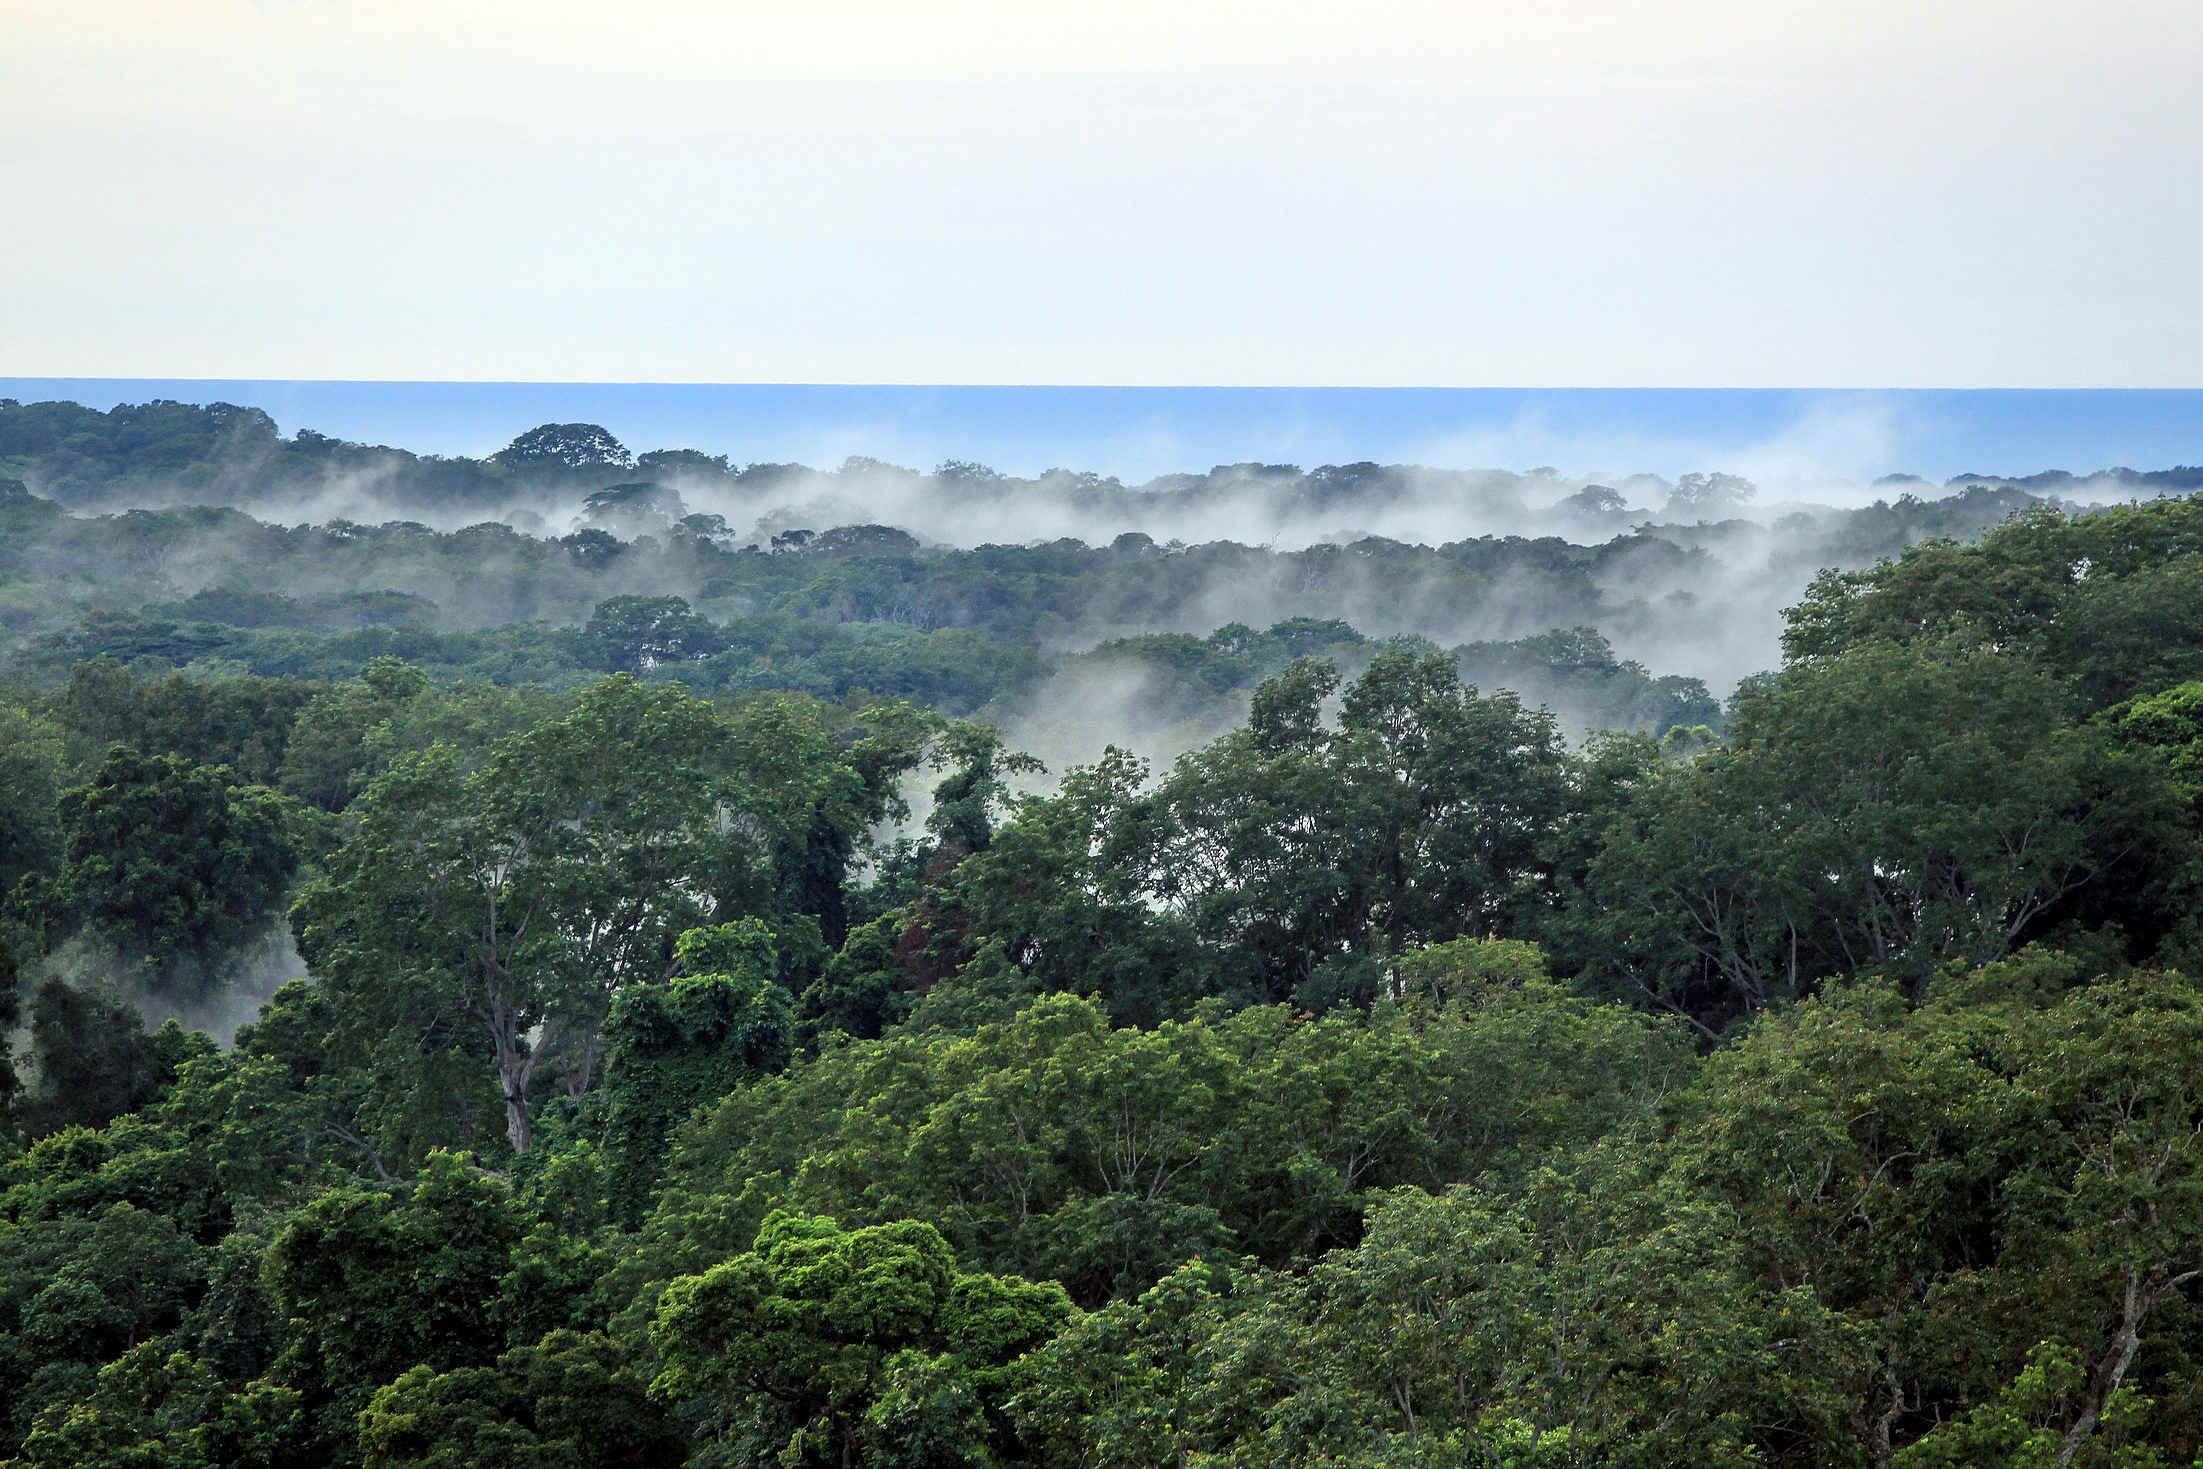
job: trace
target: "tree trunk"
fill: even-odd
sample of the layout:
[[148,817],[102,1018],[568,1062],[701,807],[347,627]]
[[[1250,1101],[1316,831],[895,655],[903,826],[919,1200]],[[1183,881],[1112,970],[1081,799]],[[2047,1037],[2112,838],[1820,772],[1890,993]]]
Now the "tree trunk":
[[558,1079],[560,1087],[568,1096],[578,1099],[586,1095],[592,1085],[602,1039],[596,1034],[591,1032],[579,1045],[566,1047],[566,1054],[559,1066]]
[[526,1152],[532,1144],[533,1130],[526,1094],[529,1066],[527,1058],[500,1047],[498,1063],[507,1119],[506,1128],[508,1141],[515,1154]]
[[2064,1436],[2056,1461],[2061,1469],[2067,1469],[2094,1432],[2111,1399],[2120,1388],[2138,1350],[2142,1328],[2157,1305],[2203,1272],[2190,1269],[2155,1286],[2145,1286],[2141,1267],[2129,1267],[2118,1328],[2092,1373],[2080,1416]]
[[495,1056],[506,1113],[507,1140],[515,1154],[525,1153],[533,1143],[533,1129],[526,1093],[539,1052],[527,1046],[520,1016],[508,1001],[507,974],[494,945],[486,944],[482,955],[483,1018]]

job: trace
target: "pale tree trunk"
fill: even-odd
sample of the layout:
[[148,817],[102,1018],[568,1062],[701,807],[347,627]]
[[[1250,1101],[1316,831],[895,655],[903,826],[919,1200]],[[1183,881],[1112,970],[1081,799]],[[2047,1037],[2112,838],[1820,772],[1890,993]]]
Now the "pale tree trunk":
[[506,1003],[499,968],[493,960],[484,967],[487,1004],[486,1027],[493,1047],[506,1114],[506,1132],[509,1144],[515,1154],[527,1152],[533,1141],[532,1120],[526,1095],[538,1052],[528,1047],[513,1009]]
[[525,1153],[532,1146],[533,1131],[526,1095],[529,1067],[528,1058],[512,1055],[501,1049],[498,1060],[506,1114],[506,1134],[513,1153]]
[[2142,1328],[2154,1308],[2202,1272],[2192,1270],[2177,1275],[2154,1286],[2145,1286],[2141,1267],[2129,1267],[2118,1327],[2093,1372],[2081,1413],[2062,1440],[2057,1460],[2060,1469],[2067,1469],[2094,1432],[2111,1398],[2118,1392],[2138,1350]]
[[[1906,1407],[1903,1387],[1894,1358],[1886,1355],[1883,1362],[1883,1375],[1888,1397],[1872,1425],[1869,1445],[1872,1461],[1877,1465],[1888,1465],[1894,1459],[1894,1428]],[[1894,1329],[1896,1312],[1885,1314],[1885,1329]]]
[[587,1094],[593,1084],[594,1074],[601,1042],[599,1036],[592,1032],[576,1043],[568,1046],[566,1055],[559,1067],[558,1076],[559,1084],[569,1096],[578,1099]]

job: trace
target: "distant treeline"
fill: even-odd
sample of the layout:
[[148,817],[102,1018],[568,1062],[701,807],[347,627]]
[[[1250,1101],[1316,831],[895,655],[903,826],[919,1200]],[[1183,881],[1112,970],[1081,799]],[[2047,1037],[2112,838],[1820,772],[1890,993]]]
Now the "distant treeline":
[[[282,513],[345,498],[443,521],[470,512],[565,514],[607,488],[680,490],[769,515],[800,485],[807,499],[845,489],[853,500],[912,497],[941,511],[1029,510],[1040,502],[1097,522],[1198,522],[1203,505],[1259,499],[1266,528],[1326,523],[1332,532],[1377,525],[1402,506],[1440,504],[1490,530],[1613,531],[1650,518],[1679,523],[1721,519],[1752,499],[1755,487],[1733,475],[1700,472],[1672,481],[1639,472],[1603,485],[1542,468],[1520,473],[1364,462],[1313,467],[1245,462],[1128,485],[1113,477],[1064,467],[1031,477],[1007,475],[971,461],[947,460],[928,473],[859,456],[825,469],[785,462],[745,462],[684,447],[634,452],[598,424],[541,424],[487,457],[420,455],[401,448],[349,442],[303,427],[287,438],[268,414],[257,408],[160,400],[99,411],[74,403],[0,401],[0,475],[21,478],[39,494],[75,510],[216,504]],[[2082,473],[2055,469],[2019,478],[1965,473],[1945,482],[1950,491],[2013,490],[2039,499],[2147,497],[2203,489],[2203,465],[2144,471],[2120,466]],[[1915,499],[1928,481],[1892,474],[1877,487]]]
[[[839,699],[878,693],[964,713],[1022,692],[1062,661],[1048,650],[1129,629],[1231,625],[1212,646],[1264,646],[1229,610],[1312,607],[1333,645],[1362,640],[1341,613],[1389,624],[1488,627],[1533,638],[1516,651],[1479,639],[1470,660],[1562,701],[1585,695],[1583,724],[1704,722],[1711,708],[1702,683],[1678,676],[1656,679],[1587,629],[1566,645],[1537,641],[1537,630],[1630,615],[1601,585],[1645,574],[1665,584],[1705,557],[1653,539],[1584,549],[1556,541],[1481,541],[1434,549],[1376,541],[1282,553],[1224,544],[1168,552],[1139,536],[1096,549],[1079,543],[930,550],[889,527],[840,527],[765,554],[684,530],[624,542],[593,528],[557,540],[526,537],[494,523],[442,534],[417,525],[281,527],[232,510],[185,509],[78,518],[14,485],[0,483],[0,621],[14,637],[3,666],[43,683],[90,659],[323,680],[349,676],[375,657],[401,657],[444,679],[568,685],[605,671],[645,672],[705,689],[787,688]],[[1280,664],[1218,651],[1195,682],[1237,688]],[[1142,633],[1107,656],[1165,666],[1202,642],[1142,643]]]
[[[79,515],[13,481],[0,484],[0,668],[43,681],[103,654],[134,664],[229,667],[271,676],[344,678],[376,656],[405,657],[441,677],[566,684],[595,671],[644,668],[707,688],[790,687],[837,698],[870,690],[966,713],[1017,692],[1055,665],[1059,650],[1157,633],[1204,636],[1225,625],[1341,621],[1369,636],[1424,636],[1445,646],[1505,644],[1584,627],[1694,674],[1705,646],[1749,632],[1771,653],[1771,613],[1821,565],[1855,566],[1935,535],[1971,536],[2032,500],[1987,489],[1939,502],[1908,500],[1766,527],[1747,522],[1638,530],[1585,546],[1554,537],[1484,536],[1427,546],[1374,537],[1285,551],[1225,542],[1173,547],[1130,532],[1097,546],[1071,539],[957,549],[876,524],[784,531],[767,550],[732,537],[721,516],[668,513],[668,493],[596,495],[577,531],[532,537],[494,520],[444,532],[413,522],[272,525],[233,508],[189,507]],[[1476,678],[1504,680],[1583,727],[1612,723],[1607,695],[1572,704],[1566,695],[1630,659],[1560,649],[1561,679],[1534,670],[1539,655],[1478,653]]]

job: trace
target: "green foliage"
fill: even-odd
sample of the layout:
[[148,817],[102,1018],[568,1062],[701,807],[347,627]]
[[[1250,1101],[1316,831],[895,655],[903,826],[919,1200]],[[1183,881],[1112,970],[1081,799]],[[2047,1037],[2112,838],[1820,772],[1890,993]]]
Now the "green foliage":
[[1868,572],[1822,575],[1790,620],[1784,647],[1794,659],[1822,658],[1871,641],[1935,643],[1957,638],[1984,647],[2028,646],[2093,708],[2203,677],[2203,501],[2192,496],[2107,508],[2077,517],[2042,508],[2016,516],[1969,547],[1947,539],[1927,542]]
[[2058,1342],[2041,1342],[2030,1352],[2024,1369],[1991,1400],[1980,1404],[1902,1449],[1892,1461],[1900,1469],[1951,1469],[1992,1463],[2017,1469],[2064,1469],[2065,1465],[2105,1466],[2109,1469],[2163,1469],[2168,1461],[2148,1446],[2118,1443],[2145,1424],[2150,1402],[2125,1391],[2118,1394],[2102,1413],[2099,1430],[2067,1452],[2068,1430],[2063,1426],[2087,1382],[2076,1352]]
[[[1912,1012],[1888,988],[1868,985],[1801,1006],[1710,1061],[1673,1156],[1680,1180],[1732,1216],[1766,1279],[1811,1282],[1817,1299],[1847,1318],[1856,1353],[1837,1379],[1864,1433],[1885,1439],[1908,1423],[1927,1425],[1996,1399],[2043,1337],[2086,1342],[2087,1385],[2060,1394],[2059,1434],[2087,1440],[2138,1359],[2131,1352],[2159,1311],[2189,1312],[2182,1295],[2203,1229],[2203,1106],[2194,1057],[2203,1056],[2203,998],[2186,979],[2142,974],[2001,1002],[1961,987]],[[2193,1371],[2193,1348],[2165,1343],[2156,1367],[2177,1383]]]
[[1301,1276],[1195,1266],[1180,1270],[1135,1301],[1113,1303],[1076,1323],[1041,1352],[1034,1386],[1016,1405],[1055,1461],[1127,1466],[1165,1462],[1549,1465],[1595,1463],[1755,1463],[1755,1444],[1828,1429],[1812,1379],[1830,1335],[1802,1293],[1758,1294],[1716,1218],[1696,1210],[1662,1211],[1624,1160],[1591,1163],[1588,1175],[1549,1179],[1518,1203],[1459,1190],[1436,1196],[1403,1190],[1378,1204],[1360,1244],[1333,1252]]
[[527,468],[543,466],[576,469],[600,466],[623,468],[632,463],[632,454],[602,426],[583,423],[547,424],[525,431],[492,459],[506,468]]
[[1570,764],[1549,716],[1524,711],[1510,695],[1482,696],[1461,684],[1447,655],[1399,647],[1381,650],[1344,692],[1335,728],[1322,712],[1340,681],[1331,664],[1302,659],[1256,689],[1247,726],[1186,757],[1150,792],[1142,766],[1119,755],[1067,775],[1060,796],[1025,806],[994,848],[958,871],[943,917],[965,926],[946,944],[928,932],[923,953],[945,971],[990,941],[1040,989],[1099,991],[1127,1018],[1152,1019],[1203,993],[1257,1001],[1292,1000],[1312,1009],[1372,1000],[1382,987],[1381,962],[1415,946],[1503,928],[1530,932],[1560,896],[1550,859],[1568,817]]
[[890,799],[900,756],[866,750],[867,769],[845,764],[826,733],[789,706],[762,705],[731,721],[686,692],[615,677],[589,689],[567,714],[503,741],[471,772],[447,746],[401,761],[362,793],[356,830],[300,905],[303,950],[355,1018],[351,1044],[373,1048],[394,1033],[428,1057],[483,1045],[505,1107],[507,1140],[516,1153],[531,1146],[537,1078],[579,1097],[593,1087],[608,1005],[625,987],[667,977],[680,932],[810,896],[782,885],[793,869],[839,888],[839,868]]
[[2025,657],[1965,648],[1874,643],[1790,667],[1777,681],[1741,697],[1727,747],[1664,773],[1618,822],[1589,875],[1591,965],[1623,987],[1714,1027],[1738,1013],[1807,992],[1826,975],[1870,969],[1921,978],[1946,962],[1991,963],[2091,902],[2110,903],[2141,867],[2136,854],[2165,839],[2174,811],[2160,773],[2148,764],[2122,758],[2098,727],[2078,723],[2054,679]]
[[28,1008],[31,1054],[37,1079],[18,1105],[24,1131],[34,1136],[73,1125],[96,1126],[146,1105],[172,1083],[185,1060],[212,1048],[204,1036],[186,1032],[172,1021],[148,1034],[136,1007],[104,988],[79,988],[54,978],[40,984]]
[[685,599],[675,596],[652,597],[622,596],[599,603],[583,628],[584,637],[602,645],[604,666],[614,672],[639,672],[662,663],[704,658],[719,650],[722,641],[718,630],[691,609]]
[[1698,726],[1720,726],[1721,708],[1701,680],[1677,675],[1655,676],[1637,661],[1618,659],[1606,637],[1592,627],[1570,627],[1505,642],[1470,643],[1457,650],[1463,677],[1474,684],[1511,689],[1528,705],[1547,707],[1576,728],[1640,730],[1661,737]]
[[928,1218],[983,1267],[1062,1280],[1085,1301],[1141,1286],[1188,1259],[1250,1253],[1282,1265],[1352,1237],[1369,1190],[1422,1179],[1517,1175],[1545,1150],[1596,1135],[1642,1114],[1683,1061],[1674,1037],[1642,1017],[1534,983],[1490,990],[1426,1016],[1345,1014],[1310,1023],[1276,1007],[1140,1030],[1113,1030],[1092,1002],[1053,996],[972,1035],[911,1033],[830,1050],[783,1076],[732,1094],[685,1138],[653,1231],[677,1237],[685,1217],[732,1206],[753,1220],[780,1204],[862,1219]]
[[430,1154],[416,1183],[401,1196],[353,1187],[332,1189],[287,1214],[267,1249],[263,1278],[288,1339],[271,1375],[302,1390],[315,1443],[338,1453],[350,1449],[353,1420],[379,1387],[414,1365],[446,1370],[487,1358],[503,1343],[493,1308],[499,1282],[508,1270],[519,1227],[506,1188],[452,1153]]
[[[8,661],[46,683],[100,658],[144,669],[186,669],[209,688],[210,708],[179,726],[230,744],[180,750],[267,783],[284,754],[282,720],[240,717],[312,696],[303,680],[343,680],[375,657],[400,656],[448,681],[574,685],[596,671],[640,670],[714,691],[795,690],[835,699],[901,696],[960,715],[1041,694],[1030,717],[1080,736],[1091,734],[1045,677],[1122,679],[1193,741],[1232,723],[1250,686],[1305,653],[1360,660],[1361,626],[1398,626],[1402,606],[1435,629],[1471,625],[1497,639],[1464,648],[1469,676],[1551,704],[1572,729],[1617,722],[1659,729],[1711,715],[1704,687],[1583,648],[1590,626],[1641,620],[1672,586],[1716,570],[1705,548],[1641,535],[1594,548],[1499,534],[1428,548],[1373,538],[1282,552],[1231,543],[1165,547],[1136,532],[1111,542],[941,548],[879,524],[789,529],[778,519],[684,514],[675,482],[758,496],[793,478],[831,482],[794,466],[733,467],[690,451],[656,451],[650,481],[630,480],[626,451],[595,425],[543,425],[491,460],[429,459],[304,433],[282,441],[263,417],[232,409],[227,430],[168,403],[146,423],[54,405],[0,405],[0,446],[15,432],[42,491],[77,509],[187,501],[195,506],[74,517],[23,490],[0,505],[14,540],[0,550],[0,612],[27,640]],[[1049,503],[1083,524],[1184,512],[1212,521],[1205,497],[1247,491],[1246,466],[1221,466],[1206,482],[1133,489],[1091,476],[910,478],[968,523]],[[1440,472],[1357,465],[1287,473],[1263,494],[1285,516],[1334,513],[1342,495],[1429,495]],[[353,501],[369,483],[391,511],[313,527],[266,524],[216,502],[284,514],[318,487]],[[1846,565],[1904,544],[1916,519],[1973,528],[1987,520],[1912,504],[1862,534],[1828,527]],[[1221,588],[1243,587],[1294,612],[1264,632],[1230,621],[1205,639],[1141,629],[1214,626]],[[464,518],[524,501],[518,520],[580,509],[591,524],[558,538]],[[897,470],[856,463],[844,488],[858,499]],[[1462,494],[1486,499],[1504,476],[1467,477]],[[1499,490],[1500,519],[1524,509]],[[160,744],[127,728],[109,737]]]
[[50,717],[88,761],[116,743],[179,757],[195,764],[226,766],[245,781],[272,785],[286,758],[292,727],[313,694],[311,687],[292,680],[225,674],[213,677],[142,673],[112,657],[102,656],[75,665],[49,702]]
[[1401,998],[1436,1004],[1469,997],[1490,985],[1520,987],[1549,981],[1546,957],[1536,944],[1516,940],[1462,938],[1402,954],[1394,963],[1394,987]]
[[[888,526],[778,527],[767,552],[673,491],[772,492],[799,470],[625,450],[586,426],[549,426],[494,461],[423,461],[171,404],[107,415],[0,403],[0,455],[79,507],[159,481],[220,500],[374,471],[446,508],[536,496],[593,522],[558,542],[491,525],[277,528],[221,508],[82,517],[0,484],[0,619],[23,638],[0,717],[0,1228],[0,1462],[40,1466],[691,1465],[2067,1465],[2167,1469],[2203,1454],[2203,990],[2180,967],[2202,952],[2203,525],[2195,501],[2046,515],[1817,582],[1790,618],[1789,659],[1722,710],[1612,653],[1602,600],[1685,586],[1738,525],[1566,542],[1163,547],[1143,537],[943,551]],[[144,984],[102,981],[103,943],[211,959],[267,924],[296,871],[302,957],[230,1044],[140,1015]],[[1313,613],[1430,597],[1498,630],[1464,649],[1365,638],[1334,616],[1129,637],[1057,660],[1067,629],[1202,626],[1216,585],[1266,589]],[[1046,705],[1025,728],[1083,733],[1090,691],[1143,699],[1185,756],[1158,769],[1115,749],[1054,781],[970,709],[1015,690]],[[2029,497],[1990,488],[1824,522],[1837,565],[2002,514]],[[1392,470],[1237,466],[1144,491],[1189,506],[1241,483],[1316,502],[1399,490]],[[848,486],[953,487],[983,513],[1027,496],[1115,497],[1113,481],[852,464]],[[265,990],[160,996],[228,1026]],[[1707,476],[1677,508],[1720,513],[1739,489]],[[934,788],[923,823],[904,800],[920,769]]]
[[361,781],[378,762],[376,746],[391,744],[396,734],[396,720],[417,709],[417,703],[430,687],[424,674],[402,660],[388,655],[371,660],[355,682],[322,689],[302,706],[290,730],[280,769],[280,785],[286,792],[323,810],[341,810],[354,796]]
[[646,1203],[674,1126],[696,1108],[711,1105],[747,1081],[782,1069],[790,1059],[794,1026],[792,999],[782,982],[782,956],[771,929],[757,918],[744,918],[733,923],[691,930],[678,939],[675,958],[685,972],[661,984],[631,987],[615,997],[605,1024],[605,1079],[601,1090],[606,1146],[612,1169],[611,1189],[622,1217],[638,1216]]
[[1018,1360],[1027,1349],[1047,1340],[1072,1312],[1060,1287],[1010,1277],[960,1272],[948,1244],[932,1226],[913,1222],[844,1229],[829,1218],[776,1211],[763,1221],[753,1250],[669,1285],[659,1305],[650,1337],[663,1365],[651,1392],[679,1409],[728,1462],[885,1466],[1000,1463],[1014,1455],[1014,1438],[1003,1408],[1026,1376]]
[[43,721],[14,707],[0,706],[0,900],[13,900],[26,882],[56,872],[62,859],[62,832],[58,802],[64,783],[63,751],[59,732]]
[[279,1469],[293,1462],[289,1445],[296,1431],[299,1395],[290,1389],[264,1382],[233,1389],[201,1361],[149,1342],[124,1353],[99,1371],[94,1387],[81,1401],[48,1409],[31,1430],[15,1463],[27,1469]]
[[0,1142],[11,1138],[15,1130],[14,1108],[22,1088],[22,1080],[15,1063],[13,1034],[22,1016],[20,978],[13,950],[0,939]]
[[2163,753],[2173,791],[2194,810],[2203,811],[2203,682],[2187,682],[2121,704],[2105,712],[2104,721],[2121,744]]
[[441,1371],[416,1365],[379,1390],[360,1416],[361,1461],[370,1469],[468,1469],[491,1464],[524,1464],[552,1469],[598,1469],[677,1462],[684,1446],[662,1411],[646,1397],[647,1378],[620,1345],[602,1336],[557,1330],[535,1344],[502,1354],[493,1365]]
[[90,781],[62,794],[58,811],[68,835],[61,887],[71,907],[97,931],[145,958],[157,983],[188,962],[206,963],[263,929],[277,910],[301,855],[301,836],[286,801],[271,790],[238,783],[225,768],[194,765],[176,756],[146,755],[120,745],[109,751]]
[[1039,774],[1043,767],[1032,757],[1005,749],[1000,733],[988,726],[959,722],[951,724],[936,742],[930,758],[935,767],[946,772],[933,790],[934,803],[925,823],[941,855],[951,861],[985,849],[993,837],[997,812],[1009,801],[1011,777]]

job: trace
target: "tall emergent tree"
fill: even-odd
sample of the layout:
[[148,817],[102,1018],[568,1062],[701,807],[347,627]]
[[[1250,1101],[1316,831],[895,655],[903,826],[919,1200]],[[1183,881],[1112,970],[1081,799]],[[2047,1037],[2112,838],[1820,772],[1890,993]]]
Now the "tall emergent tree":
[[395,1029],[418,1049],[482,1056],[494,1069],[510,1147],[524,1152],[533,1141],[532,1089],[544,1081],[577,1098],[594,1084],[610,1000],[628,985],[666,980],[676,969],[675,939],[686,931],[803,901],[803,890],[784,879],[823,845],[844,860],[893,798],[895,776],[918,752],[892,727],[880,738],[889,749],[840,749],[812,722],[770,702],[732,721],[686,691],[618,676],[587,689],[569,713],[501,743],[477,769],[446,745],[401,762],[369,785],[355,806],[360,824],[299,907],[303,952],[354,1019],[354,1041],[371,1049]]

